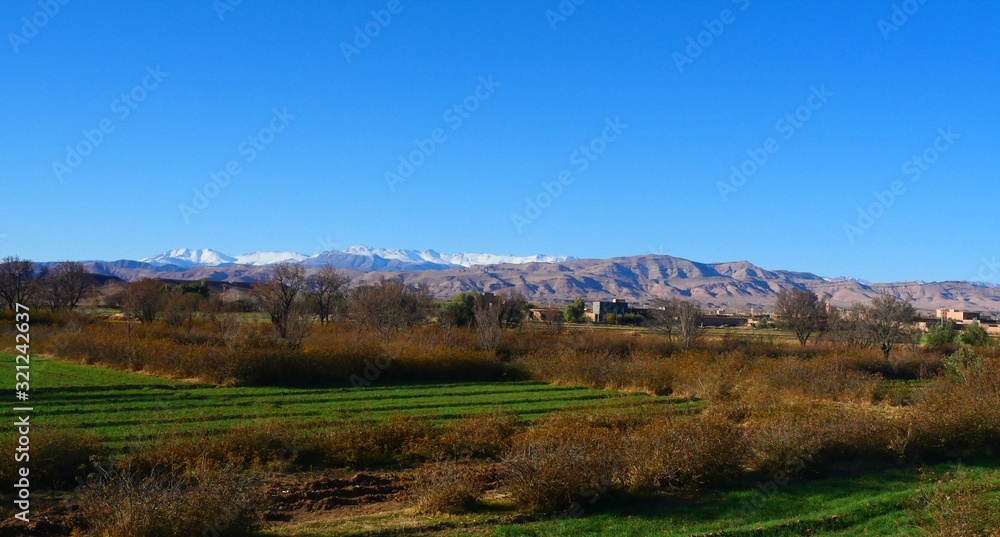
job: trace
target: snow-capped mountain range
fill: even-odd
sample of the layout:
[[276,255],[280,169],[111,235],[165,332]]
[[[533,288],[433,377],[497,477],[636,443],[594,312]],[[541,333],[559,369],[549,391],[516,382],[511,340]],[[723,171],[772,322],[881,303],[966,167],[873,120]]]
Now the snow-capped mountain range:
[[380,267],[390,267],[396,270],[419,269],[417,270],[442,269],[483,265],[540,263],[557,263],[577,259],[570,256],[559,256],[539,255],[523,256],[471,253],[442,254],[432,250],[378,249],[365,246],[353,246],[343,251],[332,250],[312,256],[308,256],[295,252],[256,252],[234,256],[209,249],[174,249],[158,255],[138,260],[139,262],[157,266],[174,266],[187,269],[198,267],[219,267],[240,265],[253,266],[265,266],[283,262],[301,262],[308,267],[319,267],[329,263],[337,268],[365,265]]

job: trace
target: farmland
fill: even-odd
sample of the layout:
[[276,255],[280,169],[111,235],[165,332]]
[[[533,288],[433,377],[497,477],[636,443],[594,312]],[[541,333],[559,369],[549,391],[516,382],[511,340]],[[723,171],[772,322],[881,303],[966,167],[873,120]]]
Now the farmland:
[[929,493],[948,480],[934,481],[938,477],[962,475],[965,482],[982,488],[984,498],[995,504],[1000,501],[1000,469],[992,464],[969,466],[954,463],[936,465],[922,470],[895,470],[818,480],[798,480],[776,489],[761,490],[757,487],[742,487],[701,498],[684,500],[648,498],[638,501],[619,501],[580,509],[575,516],[547,517],[515,524],[509,522],[509,511],[497,504],[472,515],[453,517],[445,521],[411,515],[404,510],[333,520],[318,520],[289,525],[266,534],[275,537],[295,537],[363,534],[367,531],[405,527],[413,534],[420,535],[445,530],[448,535],[490,535],[498,537],[528,537],[594,535],[686,537],[710,535],[720,537],[766,536],[775,537],[810,535],[837,537],[864,535],[884,537],[914,537],[926,534],[918,527]]
[[[598,534],[641,535],[919,535],[952,522],[951,507],[958,504],[969,527],[982,529],[998,521],[996,447],[1000,437],[997,376],[1000,351],[994,344],[900,345],[889,356],[844,337],[801,345],[782,332],[707,332],[687,342],[655,330],[558,328],[531,325],[502,329],[490,340],[473,327],[424,322],[382,336],[360,323],[315,324],[296,346],[277,336],[269,324],[238,320],[230,327],[205,319],[173,326],[156,321],[133,325],[106,318],[82,316],[35,326],[41,342],[31,364],[32,457],[41,510],[60,523],[49,535],[66,535],[144,513],[162,517],[149,523],[184,535],[201,532],[237,498],[240,521],[226,535],[313,536],[409,533],[508,536]],[[9,450],[17,440],[8,430],[0,439]],[[66,497],[78,499],[81,509],[72,511]],[[0,468],[9,477],[17,469],[8,463]],[[10,371],[14,356],[0,356]]]
[[[509,412],[531,420],[545,414],[560,411],[591,411],[631,404],[650,405],[675,404],[672,400],[639,394],[626,394],[573,386],[555,386],[534,382],[428,384],[358,388],[221,387],[160,379],[150,376],[36,358],[32,365],[35,382],[34,402],[38,425],[89,431],[105,439],[113,446],[129,441],[194,432],[216,432],[249,421],[279,419],[288,426],[300,430],[319,427],[331,419],[360,417],[376,419],[399,414],[445,420],[492,411]],[[4,364],[12,363],[13,356],[3,355]]]

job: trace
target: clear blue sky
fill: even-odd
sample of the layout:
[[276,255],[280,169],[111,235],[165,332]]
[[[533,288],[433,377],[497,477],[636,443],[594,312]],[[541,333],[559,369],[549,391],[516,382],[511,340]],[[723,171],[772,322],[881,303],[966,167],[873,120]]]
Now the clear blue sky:
[[[1,7],[0,155],[4,216],[0,222],[0,252],[42,260],[139,258],[177,247],[209,247],[234,254],[257,250],[296,250],[308,254],[349,245],[592,257],[661,253],[702,261],[749,260],[764,267],[885,280],[1000,279],[999,267],[983,269],[983,259],[1000,259],[994,228],[1000,164],[999,6],[984,2],[818,1],[584,2],[562,18],[559,1],[448,2],[431,0],[285,1],[247,0],[223,12],[221,2],[116,2],[71,0],[50,17],[37,0],[9,0]],[[385,179],[423,140],[435,138],[404,182]],[[240,171],[222,189],[209,185],[211,175],[234,161]],[[66,146],[84,149],[102,126],[109,129],[90,154],[75,161]],[[547,200],[543,183],[558,183],[562,170],[571,172],[555,199]],[[733,165],[753,172],[730,191]],[[196,208],[195,189],[216,197]],[[892,204],[877,200],[898,181]],[[540,212],[526,209],[526,198],[547,204]],[[859,206],[878,216],[859,223]],[[931,163],[906,163],[925,152]],[[605,151],[583,156],[581,144]],[[366,27],[374,38],[356,38]]]

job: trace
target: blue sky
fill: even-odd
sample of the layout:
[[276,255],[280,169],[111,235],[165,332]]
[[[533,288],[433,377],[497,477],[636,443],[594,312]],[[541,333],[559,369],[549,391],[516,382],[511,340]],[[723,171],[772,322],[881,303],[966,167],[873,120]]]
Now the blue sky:
[[139,258],[177,247],[209,247],[234,254],[257,250],[296,250],[308,254],[349,245],[592,257],[663,253],[701,261],[748,260],[765,267],[880,280],[1000,279],[1000,248],[992,232],[997,198],[1000,47],[995,46],[1000,7],[982,2],[717,0],[701,2],[496,1],[459,3],[429,0],[110,2],[10,0],[0,10],[3,130],[0,134],[0,168],[5,216],[0,222],[0,252],[42,260]]

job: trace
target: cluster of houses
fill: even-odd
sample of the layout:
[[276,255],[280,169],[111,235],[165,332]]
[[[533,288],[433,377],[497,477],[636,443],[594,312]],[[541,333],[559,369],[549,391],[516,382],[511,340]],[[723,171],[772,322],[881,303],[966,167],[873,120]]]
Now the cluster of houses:
[[1000,335],[1000,320],[993,316],[988,316],[984,313],[942,308],[937,310],[935,318],[918,319],[917,324],[918,328],[927,329],[943,321],[950,321],[954,322],[956,329],[963,330],[970,324],[977,323],[981,325],[989,335]]
[[[617,318],[630,314],[639,314],[645,317],[655,308],[649,307],[640,307],[632,306],[626,301],[618,299],[614,299],[607,301],[596,301],[586,304],[584,317],[587,321],[598,324],[605,324],[611,315]],[[740,315],[729,313],[721,309],[711,314],[704,314],[703,319],[703,327],[738,327],[752,325],[761,315],[755,315],[752,309],[749,315]],[[531,310],[530,319],[543,322],[561,321],[563,317],[563,309],[554,307],[548,308],[535,308]]]
[[[916,327],[925,331],[943,321],[949,320],[955,323],[956,329],[962,330],[971,323],[979,323],[990,335],[1000,335],[1000,319],[982,313],[951,309],[938,309],[934,317],[924,316],[915,320]],[[612,316],[618,318],[627,314],[639,314],[645,316],[654,308],[648,307],[635,307],[620,299],[613,299],[608,301],[595,301],[587,304],[584,317],[592,323],[603,324]],[[774,315],[756,313],[752,308],[748,313],[735,314],[720,308],[713,313],[706,313],[703,318],[703,327],[740,327],[753,326],[762,319],[770,319]],[[554,307],[532,309],[530,315],[532,320],[547,322],[563,320],[563,309]]]

